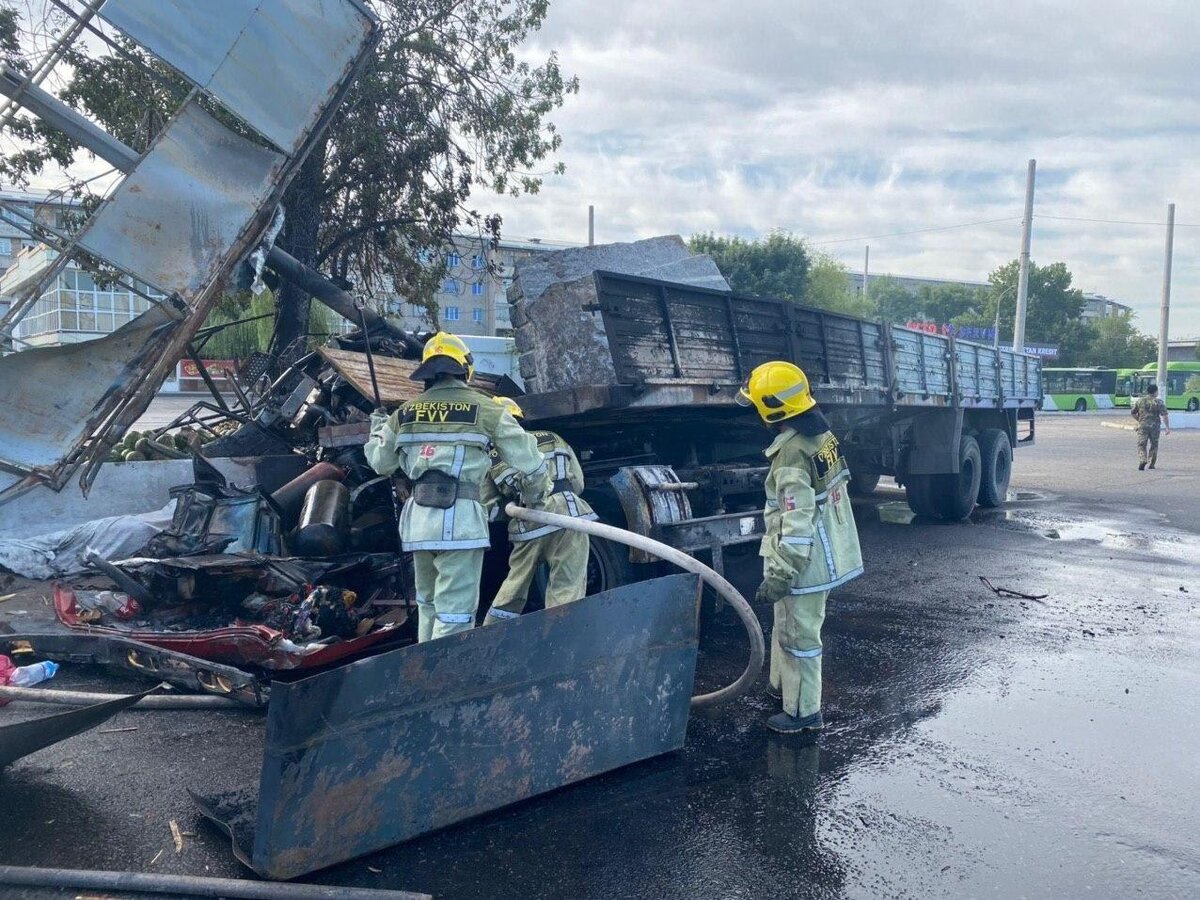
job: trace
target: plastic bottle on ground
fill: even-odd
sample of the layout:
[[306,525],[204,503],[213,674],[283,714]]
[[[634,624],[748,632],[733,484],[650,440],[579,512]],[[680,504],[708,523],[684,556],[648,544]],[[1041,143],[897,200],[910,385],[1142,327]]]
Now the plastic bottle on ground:
[[8,683],[13,686],[22,687],[28,687],[53,678],[59,667],[59,664],[51,661],[44,661],[31,665],[18,667],[11,673]]

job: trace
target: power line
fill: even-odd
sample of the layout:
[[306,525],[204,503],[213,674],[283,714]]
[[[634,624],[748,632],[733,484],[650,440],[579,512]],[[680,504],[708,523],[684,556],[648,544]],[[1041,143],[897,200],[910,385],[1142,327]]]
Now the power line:
[[[1063,216],[1035,213],[1034,218],[1038,218],[1054,220],[1086,222],[1091,223],[1126,225],[1165,227],[1166,222],[1149,221],[1117,220],[1094,218]],[[1200,227],[1200,223],[1180,223],[1176,222],[1174,227]]]
[[962,223],[950,225],[871,235],[809,242],[817,246],[842,243],[857,242],[893,237],[950,230],[1001,223],[1020,221],[1020,217],[1007,217],[996,219]]

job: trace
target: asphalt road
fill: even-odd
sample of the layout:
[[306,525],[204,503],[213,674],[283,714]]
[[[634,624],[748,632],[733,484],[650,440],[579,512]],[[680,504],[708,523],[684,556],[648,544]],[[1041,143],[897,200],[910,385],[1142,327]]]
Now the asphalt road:
[[[826,629],[825,706],[829,727],[818,743],[775,736],[762,727],[773,706],[760,692],[692,717],[686,748],[310,876],[313,882],[420,890],[450,898],[627,897],[1184,897],[1200,895],[1200,566],[1200,433],[1165,437],[1161,470],[1137,473],[1130,433],[1102,427],[1098,416],[1042,418],[1036,446],[1018,451],[1013,504],[956,526],[912,520],[894,488],[857,507],[868,574],[833,594]],[[262,725],[253,713],[126,713],[96,731],[18,761],[0,779],[0,808],[6,812],[0,863],[243,876],[221,835],[198,819],[185,788],[221,789],[256,784]],[[744,662],[744,639],[735,623],[724,619],[705,632],[699,666],[701,687],[712,687],[735,674]],[[115,690],[119,683],[85,667],[61,672],[58,684]],[[733,579],[750,594],[755,586],[755,559],[733,559]],[[979,576],[998,586],[1045,598],[1033,601],[995,595]],[[174,818],[187,833],[177,854],[168,824]],[[9,706],[0,716],[32,716],[34,708]]]

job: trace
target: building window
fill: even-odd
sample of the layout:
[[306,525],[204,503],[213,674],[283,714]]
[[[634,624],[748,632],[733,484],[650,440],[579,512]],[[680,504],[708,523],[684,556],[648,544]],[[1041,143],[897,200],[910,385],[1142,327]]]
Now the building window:
[[480,282],[476,282],[472,284],[472,294],[477,296],[483,295],[484,291],[484,285]]
[[460,255],[456,252],[447,253],[447,265],[452,268],[459,266],[461,263]]
[[12,242],[12,238],[0,238],[0,255],[11,256],[13,251]]
[[460,293],[460,286],[458,281],[453,278],[447,278],[442,285],[442,292],[448,294],[456,295]]
[[483,323],[484,319],[484,309],[477,307],[472,310],[472,319],[477,324]]
[[486,266],[486,262],[483,256],[479,254],[474,254],[471,259],[471,264],[472,268],[478,271],[484,269]]
[[444,311],[444,319],[447,321],[458,321],[460,318],[460,311],[458,306],[447,306]]

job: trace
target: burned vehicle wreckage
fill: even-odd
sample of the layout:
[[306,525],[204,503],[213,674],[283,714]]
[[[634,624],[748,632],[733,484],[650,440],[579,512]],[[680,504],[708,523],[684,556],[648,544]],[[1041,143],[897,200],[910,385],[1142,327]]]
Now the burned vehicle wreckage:
[[[123,145],[28,79],[6,71],[0,91],[111,164],[124,178],[75,234],[55,232],[5,207],[0,215],[59,253],[48,280],[67,259],[83,255],[150,301],[150,309],[109,336],[63,347],[30,348],[0,358],[0,537],[33,522],[11,554],[0,540],[0,567],[31,557],[55,574],[51,621],[4,625],[0,647],[53,660],[102,663],[248,707],[268,707],[264,758],[258,792],[195,796],[201,811],[228,831],[241,860],[266,877],[289,878],[684,745],[689,706],[730,699],[745,691],[762,666],[763,634],[747,603],[720,575],[729,548],[750,546],[761,538],[764,429],[734,401],[751,368],[770,359],[792,359],[806,370],[865,491],[884,473],[904,484],[915,512],[953,519],[1004,497],[1013,447],[1032,438],[1041,373],[1034,357],[730,291],[714,263],[673,237],[544,253],[518,268],[509,294],[514,330],[510,353],[478,351],[474,386],[486,394],[518,397],[530,424],[555,430],[575,448],[584,469],[586,498],[605,524],[580,523],[592,539],[585,600],[417,645],[412,561],[398,546],[397,520],[410,486],[372,471],[363,454],[374,409],[399,407],[422,389],[411,380],[427,334],[406,332],[276,246],[282,194],[374,46],[380,24],[358,0],[323,2],[319,16],[305,0],[232,3],[243,19],[227,31],[199,26],[195,6],[182,0],[109,0],[102,6],[63,2],[81,17],[99,16],[192,81],[194,90],[144,154]],[[225,378],[224,394],[201,359],[207,315],[239,268],[292,281],[357,327],[291,362],[257,354]],[[704,583],[720,594],[747,626],[751,662],[731,688],[692,698]],[[172,366],[189,357],[212,392],[162,428],[131,434]],[[496,523],[485,564],[481,614],[506,570],[507,537]],[[42,289],[37,284],[0,319],[0,335],[9,335]],[[492,755],[474,754],[471,735],[482,728],[493,738]],[[258,139],[225,127],[215,105]],[[304,34],[281,50],[273,33]],[[670,574],[669,558],[692,574]]]

